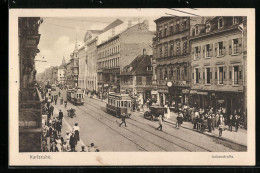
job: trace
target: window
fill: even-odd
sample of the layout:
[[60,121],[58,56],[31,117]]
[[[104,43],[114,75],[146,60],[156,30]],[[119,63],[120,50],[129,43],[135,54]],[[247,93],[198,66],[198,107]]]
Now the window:
[[209,32],[211,28],[210,22],[208,20],[205,25],[206,25],[206,32]]
[[219,72],[219,79],[218,77],[219,84],[223,84],[224,76],[223,67],[220,67],[218,68]]
[[233,39],[232,41],[233,49],[231,50],[233,50],[232,54],[238,54],[239,52],[239,46],[240,48],[238,41],[238,39]]
[[181,79],[180,78],[180,67],[177,67],[177,80]]
[[183,53],[184,55],[188,54],[188,48],[187,41],[184,41],[183,44]]
[[238,66],[234,66],[233,68],[234,72],[234,75],[233,84],[240,84],[238,83],[239,75],[239,67]]
[[223,52],[223,41],[219,42],[218,43],[218,56],[224,55]]
[[164,57],[168,57],[168,43],[164,44],[164,51],[165,49],[164,53]]
[[148,85],[152,85],[152,77],[151,76],[147,76],[146,79],[146,84]]
[[223,28],[224,23],[223,22],[223,18],[222,17],[218,19],[218,26],[219,30],[221,28]]
[[192,36],[195,36],[195,28],[192,28]]
[[199,69],[197,68],[195,68],[195,82],[196,84],[199,83]]
[[182,30],[185,30],[187,26],[187,20],[186,17],[183,21],[182,26]]
[[179,55],[181,54],[180,41],[177,41],[176,44],[176,54]]
[[147,66],[147,71],[152,71],[152,66]]
[[198,59],[199,57],[199,47],[197,47],[199,46],[195,47],[195,57],[193,58]]
[[159,47],[159,57],[162,57],[162,47]]
[[233,24],[238,24],[239,22],[239,17],[233,17]]
[[173,23],[174,22],[170,23],[170,35],[173,35],[174,31],[173,27]]
[[166,38],[167,34],[167,31],[168,25],[166,25],[168,24],[164,25],[164,35]]
[[159,38],[162,37],[162,26],[159,26],[159,31],[158,36]]
[[206,68],[206,84],[210,84],[211,75],[210,68]]
[[184,66],[184,76],[187,77],[187,72],[188,74],[187,70],[187,66]]
[[205,57],[210,57],[210,44],[207,44],[206,47],[206,52]]
[[177,21],[175,27],[177,28],[175,29],[177,33],[178,31],[179,33],[179,27],[180,29],[179,25],[179,21]]
[[160,80],[163,80],[163,73],[161,68],[159,71]]
[[172,40],[170,43],[170,56],[173,56],[174,48],[174,44]]
[[168,79],[168,72],[166,67],[164,73],[164,78],[165,80]]
[[199,33],[199,26],[197,24],[195,27],[195,35],[198,35]]
[[142,83],[142,78],[143,77],[140,76],[136,77],[136,81],[137,85],[141,85]]
[[170,69],[169,79],[173,79],[173,68]]

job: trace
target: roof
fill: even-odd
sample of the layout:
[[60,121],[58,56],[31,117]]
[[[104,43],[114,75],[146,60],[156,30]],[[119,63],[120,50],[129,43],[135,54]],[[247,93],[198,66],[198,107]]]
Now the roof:
[[125,69],[129,67],[132,67],[131,71],[124,71],[120,74],[123,75],[152,75],[152,71],[147,71],[147,66],[152,66],[151,59],[152,56],[150,55],[140,55],[138,56],[128,65],[123,68]]
[[119,19],[118,19],[114,21],[107,26],[101,31],[104,32],[105,32],[112,28],[113,28],[123,23],[124,22]]
[[172,19],[175,17],[161,17],[153,21],[156,23],[160,22],[160,21]]
[[98,34],[102,33],[102,30],[87,30],[90,32],[94,34]]

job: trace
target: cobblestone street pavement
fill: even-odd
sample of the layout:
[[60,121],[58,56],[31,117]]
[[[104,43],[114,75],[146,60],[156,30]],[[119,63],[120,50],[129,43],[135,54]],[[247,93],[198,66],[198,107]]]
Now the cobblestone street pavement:
[[[163,123],[163,131],[158,131],[154,129],[158,126],[158,122],[144,119],[140,112],[133,112],[130,119],[126,119],[127,127],[123,126],[119,127],[121,120],[105,112],[105,103],[101,101],[86,97],[85,98],[85,106],[76,106],[68,102],[67,108],[60,104],[54,105],[56,115],[59,109],[63,110],[64,116],[62,135],[65,136],[65,131],[70,129],[76,122],[79,123],[81,140],[78,144],[76,149],[79,151],[81,145],[89,145],[93,142],[101,152],[104,151],[158,151],[188,151],[207,152],[211,151],[215,152],[220,151],[222,152],[227,151],[245,151],[246,147],[211,137],[210,136],[195,132],[185,128],[176,129],[174,125],[167,123]],[[76,117],[72,118],[72,119],[67,116],[67,110],[71,108],[76,109]],[[66,100],[65,92],[63,89],[62,94]]]

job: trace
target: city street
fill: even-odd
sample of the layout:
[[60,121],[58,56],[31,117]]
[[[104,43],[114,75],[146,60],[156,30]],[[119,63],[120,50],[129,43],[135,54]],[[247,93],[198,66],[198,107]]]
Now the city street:
[[[76,150],[79,152],[82,144],[88,146],[93,142],[101,152],[106,152],[115,151],[119,152],[130,151],[185,151],[208,152],[220,152],[246,151],[246,147],[233,143],[212,137],[196,132],[184,128],[176,129],[174,125],[169,123],[164,122],[162,131],[155,130],[158,125],[158,121],[152,121],[144,119],[142,114],[139,112],[133,112],[130,119],[126,119],[127,127],[123,126],[118,127],[122,120],[106,113],[106,103],[92,98],[85,97],[85,104],[81,106],[72,105],[69,101],[66,109],[58,100],[57,105],[54,105],[55,109],[54,114],[58,114],[59,109],[63,110],[64,116],[62,131],[62,135],[65,136],[65,132],[72,129],[70,128],[76,123],[78,123],[80,128],[80,143],[78,143]],[[67,110],[71,108],[76,109],[76,117],[72,118],[72,119],[67,116]],[[66,90],[61,90],[61,94],[66,101]],[[53,93],[59,92],[57,91]]]

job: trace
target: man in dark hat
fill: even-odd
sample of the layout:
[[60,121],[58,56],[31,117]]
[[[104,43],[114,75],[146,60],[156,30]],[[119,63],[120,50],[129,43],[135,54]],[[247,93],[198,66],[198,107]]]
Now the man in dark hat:
[[75,134],[73,131],[72,134],[71,134],[69,143],[70,143],[71,152],[76,152],[75,147],[76,147],[76,143]]
[[123,123],[125,124],[125,127],[127,127],[125,119],[126,119],[125,113],[123,113],[122,116],[122,121],[119,126],[120,128]]
[[62,122],[63,117],[63,113],[60,109],[59,114],[59,118]]

